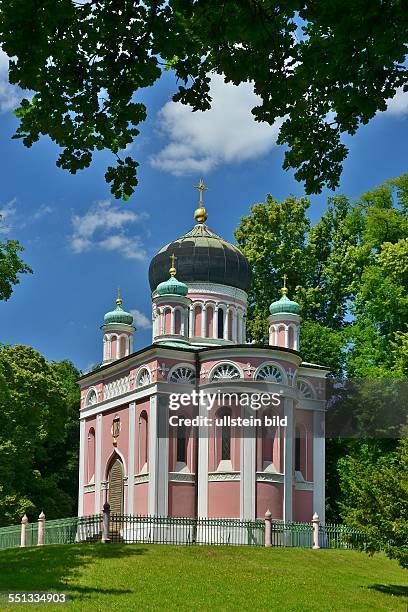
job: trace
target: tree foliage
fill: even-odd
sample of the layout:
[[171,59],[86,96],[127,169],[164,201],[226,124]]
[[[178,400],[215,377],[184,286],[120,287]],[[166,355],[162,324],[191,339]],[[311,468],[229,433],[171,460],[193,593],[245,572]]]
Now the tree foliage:
[[[366,379],[359,389],[361,409],[358,415],[364,431],[384,426],[384,431],[389,431],[387,398],[392,398],[398,386],[387,380],[408,377],[408,174],[374,188],[354,201],[344,196],[329,198],[327,209],[313,227],[307,214],[309,204],[306,198],[291,198],[278,202],[268,195],[265,202],[252,206],[250,214],[242,219],[235,233],[236,240],[253,267],[255,282],[250,290],[247,328],[249,340],[267,342],[267,319],[269,304],[278,298],[283,274],[288,273],[289,296],[300,302],[302,318],[300,353],[305,361],[327,365],[333,374]],[[402,440],[397,451],[394,439],[358,439],[334,438],[326,441],[326,507],[328,520],[337,521],[343,519],[351,525],[364,529],[368,539],[370,552],[386,546],[389,554],[407,566],[407,521],[406,440]],[[404,409],[402,398],[400,408]]]
[[9,240],[5,242],[0,242],[0,300],[7,300],[11,297],[13,290],[13,286],[19,283],[19,279],[18,274],[31,273],[32,271],[30,267],[22,261],[18,254],[24,250],[17,240]]
[[0,416],[2,425],[0,429],[0,525],[18,522],[26,511],[30,519],[35,519],[43,508],[49,518],[71,515],[75,510],[77,490],[78,452],[78,439],[79,433],[77,413],[79,398],[79,391],[75,383],[78,373],[70,362],[49,363],[34,349],[24,346],[4,347],[0,348]]
[[399,87],[407,88],[408,76],[405,60],[407,55],[408,17],[403,2],[374,0],[359,2],[339,2],[287,0],[278,4],[273,0],[227,0],[221,3],[214,0],[77,0],[0,0],[0,44],[10,58],[10,82],[34,92],[34,97],[24,100],[16,113],[21,122],[16,134],[29,147],[45,133],[62,148],[57,164],[73,173],[90,165],[95,151],[109,149],[116,158],[116,164],[108,167],[105,176],[115,197],[129,197],[137,183],[136,172],[138,164],[131,156],[119,156],[139,132],[139,125],[146,117],[147,109],[140,99],[140,90],[154,84],[165,70],[172,69],[178,88],[172,99],[189,105],[195,110],[207,110],[211,105],[209,86],[211,73],[223,74],[227,82],[237,84],[252,81],[260,102],[252,111],[256,120],[273,124],[277,119],[282,122],[278,142],[287,146],[283,168],[293,168],[297,179],[304,182],[307,193],[320,192],[323,186],[336,188],[347,149],[341,138],[343,133],[354,134],[360,125],[368,123],[378,111],[386,110],[386,100],[394,96]]
[[389,557],[397,559],[402,566],[408,569],[408,437],[403,437],[394,452],[384,452],[383,444],[376,448],[367,443],[360,448],[358,457],[351,455],[339,460],[341,484],[343,493],[342,514],[347,523],[363,532],[367,552],[371,553],[384,550]]

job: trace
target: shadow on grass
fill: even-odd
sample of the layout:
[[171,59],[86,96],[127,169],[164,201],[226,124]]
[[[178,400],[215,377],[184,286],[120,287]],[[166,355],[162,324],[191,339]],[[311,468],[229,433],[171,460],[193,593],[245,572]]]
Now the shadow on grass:
[[408,597],[408,586],[398,585],[392,585],[374,584],[369,587],[370,589],[378,591],[387,594],[395,596],[404,597]]
[[100,559],[108,559],[129,558],[147,553],[147,548],[126,545],[80,544],[73,545],[51,545],[38,548],[12,549],[1,551],[0,558],[0,591],[45,591],[66,592],[72,600],[94,593],[119,595],[130,594],[132,590],[82,586],[76,583],[84,568]]

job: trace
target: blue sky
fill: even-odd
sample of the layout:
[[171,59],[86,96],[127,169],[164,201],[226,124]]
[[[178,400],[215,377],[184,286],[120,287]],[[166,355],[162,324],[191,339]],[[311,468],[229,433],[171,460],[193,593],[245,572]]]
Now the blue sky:
[[[90,169],[73,176],[55,166],[58,149],[46,138],[29,149],[11,138],[17,123],[11,112],[20,94],[8,86],[6,79],[7,64],[0,51],[0,215],[0,239],[17,238],[25,248],[23,258],[33,269],[33,275],[23,276],[11,299],[0,303],[0,342],[31,345],[51,360],[70,359],[82,371],[101,360],[102,344],[100,327],[104,313],[113,306],[117,287],[121,286],[125,307],[136,313],[135,349],[150,343],[150,292],[147,276],[149,260],[162,245],[191,229],[198,195],[192,187],[202,175],[210,190],[205,195],[210,227],[230,241],[241,216],[247,214],[251,204],[264,200],[268,192],[278,199],[303,194],[302,185],[293,180],[293,174],[282,171],[283,149],[275,146],[276,128],[253,123],[248,111],[256,103],[250,85],[237,88],[217,78],[212,81],[214,109],[207,113],[194,113],[170,101],[175,85],[169,73],[142,97],[148,104],[149,115],[131,152],[141,164],[137,193],[125,204],[114,200],[104,180],[105,167],[110,160],[108,153],[98,153]],[[408,94],[400,93],[391,103],[388,111],[377,116],[371,124],[360,129],[356,136],[347,140],[350,150],[338,192],[354,197],[387,179],[408,171]],[[311,218],[316,221],[326,205],[327,192],[311,198]]]

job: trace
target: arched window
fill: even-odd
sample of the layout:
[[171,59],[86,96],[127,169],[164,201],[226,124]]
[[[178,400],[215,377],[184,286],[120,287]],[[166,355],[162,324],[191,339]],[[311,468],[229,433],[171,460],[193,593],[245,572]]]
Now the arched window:
[[292,325],[290,325],[288,329],[288,348],[294,349],[294,329]]
[[117,353],[118,339],[116,335],[112,335],[111,338],[111,343],[110,341],[111,346],[110,355],[111,359],[116,359],[117,357]]
[[95,390],[93,389],[91,389],[88,393],[86,399],[86,406],[90,406],[96,404],[97,402],[97,394]]
[[196,306],[194,310],[194,336],[196,337],[200,337],[201,335],[201,327],[202,311],[201,306]]
[[175,334],[181,334],[181,311],[178,309],[176,309],[174,313],[175,321]]
[[225,410],[221,412],[221,417],[224,421],[221,430],[221,461],[231,461],[231,428],[230,424],[225,419],[231,416],[231,410]]
[[213,326],[214,310],[213,306],[209,305],[210,306],[207,305],[206,309],[207,313],[206,326],[206,337],[208,338],[212,338],[213,336]]
[[223,308],[219,307],[218,310],[217,317],[217,337],[221,340],[224,336],[224,312]]
[[139,372],[136,379],[136,386],[137,388],[142,387],[151,383],[151,376],[149,371],[146,367],[142,367],[139,371]]
[[146,411],[142,411],[140,414],[139,421],[139,473],[148,473],[148,416]]
[[166,308],[164,312],[164,333],[166,334],[170,334],[171,332],[171,312],[170,308]]
[[119,357],[123,357],[126,356],[127,352],[127,340],[126,336],[121,336],[120,339],[120,352]]
[[279,383],[283,382],[283,377],[282,370],[276,365],[272,363],[269,364],[265,364],[261,366],[255,376],[255,380],[269,382],[275,382]]
[[103,348],[104,360],[108,360],[110,357],[110,341],[108,336],[106,335],[104,335],[103,344]]
[[241,374],[237,367],[232,364],[225,363],[217,366],[213,371],[211,375],[211,381],[219,381],[226,380],[237,379],[241,378]]
[[87,460],[87,482],[93,482],[94,478],[95,470],[95,431],[93,427],[91,427],[88,432],[88,437]]
[[311,384],[301,379],[297,379],[297,386],[298,392],[300,397],[304,399],[313,399],[314,397],[314,393],[313,388]]
[[195,372],[193,368],[189,366],[179,366],[170,372],[169,378],[169,382],[177,383],[182,384],[195,384]]
[[184,424],[177,428],[177,446],[176,459],[178,463],[187,463],[187,437],[186,428]]
[[301,440],[301,433],[299,428],[296,428],[295,443],[295,470],[300,472],[301,470],[301,445],[302,447]]
[[231,310],[229,310],[228,315],[228,339],[230,339],[231,340],[233,336],[233,314]]

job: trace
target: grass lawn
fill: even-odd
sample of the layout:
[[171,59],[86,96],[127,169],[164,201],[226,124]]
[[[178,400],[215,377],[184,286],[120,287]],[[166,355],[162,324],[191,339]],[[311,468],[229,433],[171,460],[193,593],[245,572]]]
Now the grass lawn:
[[0,603],[0,610],[7,610],[119,610],[126,612],[130,610],[227,610],[323,612],[338,611],[367,611],[377,610],[406,612],[408,599],[408,572],[380,554],[371,558],[365,554],[354,551],[231,547],[148,545],[83,544],[46,546],[42,548],[13,549],[0,551],[0,591],[44,591],[65,592],[71,597],[70,602],[64,605],[41,604],[17,605]]

